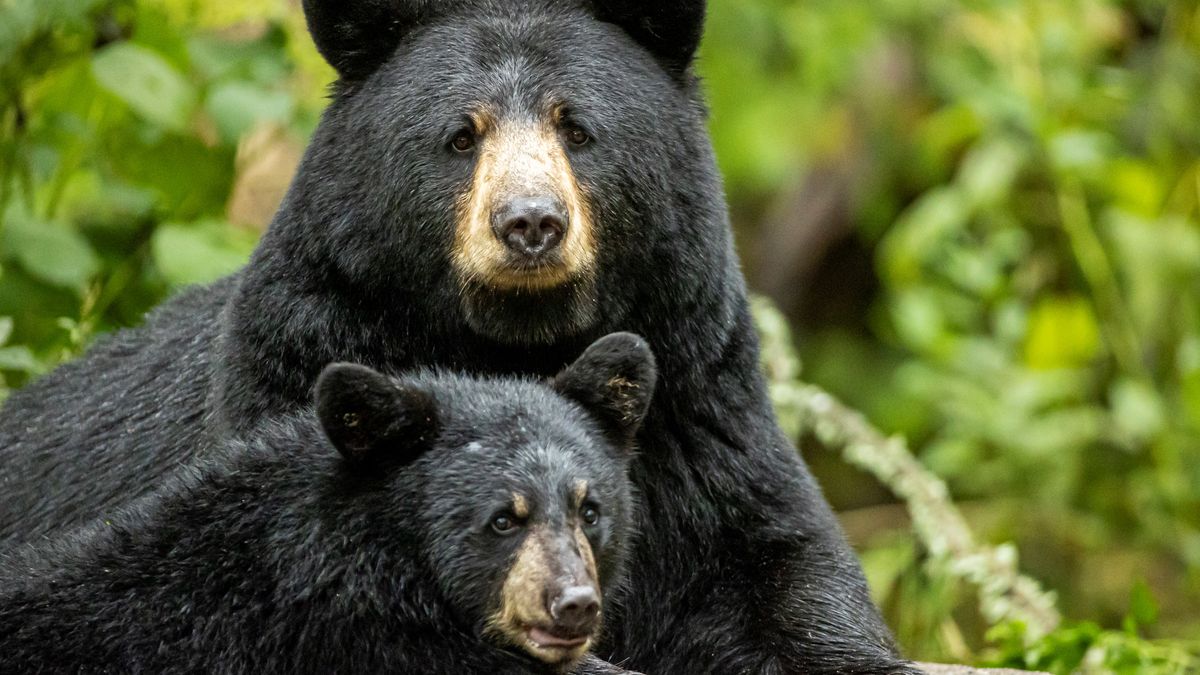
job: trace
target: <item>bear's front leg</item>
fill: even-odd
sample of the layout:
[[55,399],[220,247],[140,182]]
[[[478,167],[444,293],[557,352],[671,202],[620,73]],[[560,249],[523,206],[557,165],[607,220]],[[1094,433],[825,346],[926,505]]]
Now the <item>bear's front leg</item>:
[[921,671],[898,655],[892,638],[871,601],[866,583],[850,550],[836,533],[834,524],[797,536],[779,536],[779,532],[747,542],[745,550],[755,552],[734,568],[759,583],[744,589],[750,600],[750,625],[758,626],[758,630],[746,636],[757,641],[759,655],[769,655],[767,662],[772,666],[760,672],[799,673],[853,673],[863,675],[920,675]]

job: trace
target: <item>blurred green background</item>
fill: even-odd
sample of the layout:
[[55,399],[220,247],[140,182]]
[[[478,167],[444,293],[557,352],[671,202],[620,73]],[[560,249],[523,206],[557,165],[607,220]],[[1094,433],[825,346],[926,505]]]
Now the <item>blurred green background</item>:
[[[1087,672],[1200,672],[1200,5],[1194,0],[711,0],[708,32],[699,65],[712,104],[711,125],[751,286],[775,301],[793,324],[806,377],[864,412],[883,431],[905,435],[921,461],[943,479],[981,541],[1017,543],[1022,570],[1056,592],[1066,623],[1044,640],[1022,640],[1019,626],[990,626],[960,583],[941,573],[912,533],[906,510],[888,490],[809,440],[804,447],[862,556],[877,597],[909,656]],[[296,0],[0,0],[0,368],[8,389],[77,354],[100,332],[131,324],[175,288],[224,275],[241,265],[273,213],[323,106],[332,74],[310,44]]]

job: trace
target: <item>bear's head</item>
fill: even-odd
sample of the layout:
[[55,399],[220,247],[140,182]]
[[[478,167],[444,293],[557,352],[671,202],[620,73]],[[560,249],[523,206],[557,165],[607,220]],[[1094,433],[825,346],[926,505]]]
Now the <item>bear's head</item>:
[[357,365],[337,364],[326,367],[314,390],[319,420],[331,442],[357,470],[375,476],[396,472],[420,504],[414,512],[424,558],[441,594],[453,612],[485,638],[522,651],[543,662],[564,667],[580,659],[598,634],[606,595],[618,580],[629,538],[633,495],[626,473],[635,433],[649,405],[656,379],[654,359],[643,339],[620,332],[599,340],[548,385],[525,380],[474,380],[430,373],[396,379]]
[[638,305],[646,288],[628,278],[635,267],[647,285],[682,261],[698,270],[712,266],[702,253],[726,233],[705,231],[708,223],[725,223],[691,63],[701,34],[705,7],[703,0],[640,2],[629,0],[305,0],[304,5],[316,45],[339,73],[339,82],[283,211],[282,224],[300,231],[301,256],[336,270],[322,280],[359,289],[358,297],[390,298],[398,291],[421,294],[439,311],[433,320],[455,321],[488,338],[507,343],[547,343],[619,325],[621,316]]

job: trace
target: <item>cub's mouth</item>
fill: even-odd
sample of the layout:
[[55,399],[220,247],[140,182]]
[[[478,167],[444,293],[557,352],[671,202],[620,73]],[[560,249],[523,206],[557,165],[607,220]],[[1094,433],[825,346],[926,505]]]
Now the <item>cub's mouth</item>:
[[493,619],[487,630],[494,636],[514,647],[518,648],[537,660],[554,665],[568,665],[581,659],[593,643],[596,632],[599,628],[599,621],[591,622],[586,626],[564,626],[539,620],[529,621],[520,621],[507,617],[503,619]]
[[551,663],[574,660],[580,657],[589,647],[592,640],[591,634],[575,634],[551,627],[533,626],[524,630],[525,640],[523,647],[534,657]]

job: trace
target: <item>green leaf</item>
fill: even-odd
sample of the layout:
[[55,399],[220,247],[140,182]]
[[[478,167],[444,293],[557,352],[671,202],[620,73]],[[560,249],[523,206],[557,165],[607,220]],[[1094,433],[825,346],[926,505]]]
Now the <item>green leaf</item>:
[[129,43],[117,43],[101,49],[92,59],[92,73],[98,83],[147,119],[171,130],[180,131],[184,129],[195,106],[197,97],[193,88],[176,69],[155,52],[141,46]]
[[11,371],[17,371],[27,373],[37,373],[41,371],[41,366],[29,347],[23,346],[13,346],[0,348],[0,370]]
[[1098,172],[1106,163],[1113,150],[1114,143],[1110,134],[1104,132],[1078,129],[1072,129],[1054,135],[1048,141],[1050,157],[1054,165],[1058,170],[1068,173],[1079,173],[1086,174]]
[[279,26],[271,25],[264,35],[250,41],[223,37],[219,34],[203,33],[188,36],[186,47],[189,64],[202,76],[211,81],[242,80],[265,85],[280,82],[286,79],[292,67],[292,63],[286,51],[288,37]]
[[1138,580],[1131,590],[1129,617],[1139,626],[1148,626],[1154,624],[1158,617],[1158,605],[1147,583],[1143,580]]
[[895,295],[891,308],[891,316],[898,334],[906,344],[916,349],[930,349],[939,340],[947,335],[946,319],[935,295],[923,287],[915,287]]
[[879,257],[885,276],[893,283],[900,286],[919,280],[926,260],[934,256],[944,242],[952,239],[968,224],[971,213],[970,204],[958,190],[948,187],[940,187],[929,191],[920,197],[897,221],[893,229],[885,238],[880,248]]
[[206,101],[206,108],[214,120],[223,138],[232,143],[257,124],[266,121],[285,121],[293,110],[293,98],[285,92],[276,91],[242,82],[229,82],[215,87]]
[[1118,429],[1133,439],[1139,441],[1147,441],[1152,439],[1166,427],[1167,417],[1160,394],[1150,385],[1144,382],[1128,379],[1121,379],[1113,384],[1110,394],[1113,419]]
[[1000,138],[979,145],[970,150],[963,161],[958,174],[958,181],[963,189],[964,196],[974,205],[988,205],[1000,203],[1010,192],[1023,162],[1022,150],[1018,144],[1010,139]]
[[84,228],[97,227],[120,231],[136,231],[142,222],[149,218],[156,204],[156,196],[153,191],[122,181],[106,177],[93,170],[81,170],[72,174],[65,182],[59,202],[59,213],[66,219]]
[[234,174],[234,157],[232,147],[224,145],[213,147],[207,146],[200,139],[184,135],[169,134],[150,144],[128,143],[109,157],[120,180],[138,187],[154,191],[159,200],[156,206],[176,221],[190,221],[204,216],[213,217],[223,212],[228,199]]
[[1102,347],[1099,326],[1090,305],[1084,298],[1074,296],[1044,298],[1034,307],[1029,319],[1029,329],[1025,346],[1025,358],[1028,365],[1037,369],[1068,368],[1086,364],[1100,353]]
[[256,236],[252,233],[238,229],[219,221],[203,221],[198,223],[188,224],[175,223],[162,225],[154,234],[152,244],[153,258],[160,271],[171,285],[180,286],[210,282],[235,271],[245,264],[256,242]]
[[1148,163],[1127,158],[1120,158],[1109,163],[1105,176],[1107,187],[1112,193],[1118,206],[1145,218],[1152,218],[1158,215],[1164,199],[1166,191],[1162,178],[1154,166]]
[[[0,0],[0,46],[0,66],[7,66],[21,50],[27,48],[30,43],[35,43],[40,35],[47,35],[55,32],[66,33],[86,30],[88,14],[103,0]],[[35,46],[45,49],[46,43]]]
[[99,271],[99,261],[87,240],[77,232],[60,223],[43,222],[21,217],[10,217],[4,228],[3,242],[5,253],[16,259],[20,266],[35,278],[58,287],[79,290]]

